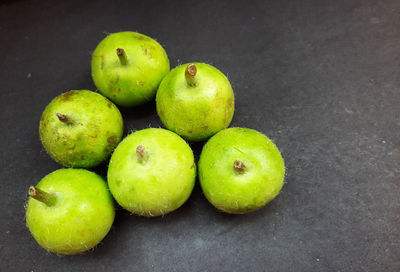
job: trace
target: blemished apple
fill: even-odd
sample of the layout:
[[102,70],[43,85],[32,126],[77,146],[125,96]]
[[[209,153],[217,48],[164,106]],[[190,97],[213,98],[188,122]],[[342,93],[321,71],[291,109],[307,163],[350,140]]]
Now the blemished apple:
[[205,196],[209,201],[213,205],[218,209],[225,212],[235,214],[242,214],[257,210],[265,205],[276,197],[282,188],[285,174],[285,168],[283,159],[276,145],[267,137],[261,133],[251,129],[243,128],[230,128],[221,131],[212,137],[205,145],[202,151],[199,162],[199,177],[201,186]]
[[201,141],[206,139],[223,129],[229,126],[234,113],[234,94],[230,83],[223,73],[213,66],[203,63],[193,63],[178,66],[165,76],[161,83],[157,92],[156,101],[157,111],[160,118],[165,127],[170,130],[191,141]]
[[44,111],[41,117],[39,131],[41,140],[47,152],[54,160],[63,165],[68,167],[85,168],[91,168],[101,163],[106,159],[121,140],[123,133],[123,120],[120,112],[116,106],[110,101],[98,93],[86,90],[74,90],[62,94],[53,99]]
[[90,249],[96,245],[104,238],[111,228],[115,214],[113,201],[108,189],[106,183],[101,177],[94,173],[83,169],[61,169],[53,172],[44,177],[37,185],[29,188],[29,199],[26,211],[26,219],[27,225],[32,235],[39,245],[45,249],[56,254],[69,255],[81,253]]
[[125,209],[135,214],[147,217],[164,215],[177,209],[189,198],[194,186],[196,174],[196,167],[192,150],[184,140],[173,132],[164,129],[156,128],[150,128],[135,132],[126,137],[116,148],[110,160],[108,171],[108,182],[110,190],[116,201]]
[[127,107],[140,105],[153,99],[154,98],[158,87],[162,79],[169,71],[170,67],[168,57],[162,46],[155,40],[145,35],[135,32],[128,32],[120,32],[109,35],[100,42],[96,48],[92,56],[91,68],[93,81],[100,93],[107,97],[119,106]]

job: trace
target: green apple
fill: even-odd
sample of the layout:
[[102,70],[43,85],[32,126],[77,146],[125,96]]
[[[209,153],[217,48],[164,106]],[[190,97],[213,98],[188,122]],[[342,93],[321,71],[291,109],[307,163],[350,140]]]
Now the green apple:
[[228,213],[241,214],[257,210],[265,205],[276,197],[279,193],[283,185],[285,170],[284,162],[278,149],[274,143],[266,136],[254,130],[245,128],[230,128],[221,131],[211,138],[205,145],[202,151],[199,162],[199,177],[201,186],[206,197],[216,208]]
[[26,219],[27,225],[31,233],[40,246],[47,250],[59,254],[68,255],[77,254],[89,250],[99,243],[106,235],[109,231],[112,225],[115,214],[112,197],[108,190],[106,183],[101,177],[94,173],[83,169],[61,169],[51,173],[46,176],[38,183],[36,187],[32,186],[29,189],[29,199],[26,211]]
[[191,141],[199,141],[204,140],[230,125],[234,111],[234,96],[232,88],[227,78],[217,69],[210,65],[202,63],[194,63],[179,66],[172,70],[162,81],[157,92],[156,103],[158,114],[165,127],[174,132]]
[[102,94],[110,99],[118,105],[127,107],[134,106],[144,103],[154,98],[158,87],[163,77],[168,73],[170,68],[168,57],[162,46],[158,42],[151,38],[142,34],[134,32],[120,32],[109,35],[99,43],[93,54],[91,63],[92,77],[97,88]]
[[122,207],[135,214],[149,217],[163,215],[168,213],[178,208],[189,198],[195,183],[196,170],[193,153],[190,147],[181,137],[170,131],[158,128],[150,128],[135,132],[124,139],[115,150],[110,160],[108,172],[108,182],[110,190],[115,199]]
[[46,150],[52,158],[61,164],[68,167],[88,168],[96,166],[107,158],[118,143],[121,141],[123,133],[123,119],[117,107],[111,102],[100,94],[86,90],[82,90],[78,91],[74,90],[62,94],[56,97],[46,108],[43,113],[41,118],[39,131],[41,140]]

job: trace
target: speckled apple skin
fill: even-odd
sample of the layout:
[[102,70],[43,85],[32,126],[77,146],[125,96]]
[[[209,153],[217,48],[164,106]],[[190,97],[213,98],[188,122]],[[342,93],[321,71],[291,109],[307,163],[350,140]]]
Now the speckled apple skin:
[[[162,46],[155,40],[145,35],[134,32],[120,32],[111,34],[101,41],[96,48],[92,56],[91,68],[93,81],[100,93],[107,97],[119,106],[129,107],[138,105],[146,102],[152,100],[155,96],[158,87],[163,77],[169,72],[170,68],[168,57]],[[116,48],[123,48],[127,56],[127,64],[122,66],[116,52]]]
[[197,68],[197,72],[196,76],[198,84],[193,87],[189,86],[185,79],[185,70],[188,64],[181,65],[173,69],[162,81],[157,92],[156,101],[157,111],[159,116],[165,127],[190,141],[201,141],[206,139],[223,129],[229,126],[234,113],[234,94],[231,86],[226,76],[213,66],[203,63],[194,63]]
[[31,233],[40,246],[51,252],[66,255],[78,254],[92,248],[96,245],[104,238],[111,228],[115,214],[113,200],[105,182],[101,177],[94,173],[83,169],[60,169],[49,174],[42,179],[36,187],[44,191],[51,193],[55,193],[57,197],[57,201],[55,205],[50,207],[43,203],[31,197],[29,199],[26,211],[26,219],[27,225]]
[[[86,168],[94,167],[106,159],[111,153],[117,144],[121,141],[123,133],[123,120],[121,114],[116,106],[110,101],[101,95],[97,93],[86,90],[74,90],[62,94],[58,96],[47,106],[42,115],[40,121],[39,132],[42,143],[49,155],[59,163],[67,167]],[[73,120],[71,124],[61,122],[57,117],[57,113],[65,114]]]
[[[110,190],[115,199],[122,207],[135,214],[148,217],[163,215],[175,210],[181,206],[189,197],[193,189],[196,175],[196,168],[193,153],[188,144],[180,137],[174,133],[167,130],[156,128],[150,128],[135,132],[126,137],[118,146],[115,150],[111,158],[108,171],[108,182]],[[139,163],[135,149],[140,145],[144,146],[149,156],[148,161],[144,163]]]
[[[284,161],[276,145],[268,138],[264,135],[254,130],[245,128],[230,128],[221,131],[211,138],[205,145],[202,151],[199,162],[199,177],[201,186],[204,194],[211,204],[220,210],[228,213],[237,214],[242,214],[257,210],[265,205],[276,197],[279,193],[283,185],[285,170]],[[246,169],[243,174],[239,174],[234,170],[233,165],[236,159],[241,161],[246,165]]]

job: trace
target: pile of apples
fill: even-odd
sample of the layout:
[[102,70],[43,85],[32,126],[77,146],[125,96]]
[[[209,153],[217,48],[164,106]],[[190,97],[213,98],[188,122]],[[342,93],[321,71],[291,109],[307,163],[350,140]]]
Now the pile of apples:
[[[115,215],[114,198],[121,207],[136,215],[151,217],[164,215],[177,209],[189,198],[195,184],[197,168],[192,150],[186,141],[203,141],[210,138],[203,148],[198,165],[199,181],[205,196],[217,209],[228,213],[241,214],[257,210],[265,205],[277,196],[282,188],[285,172],[284,162],[279,151],[273,142],[260,132],[246,128],[228,128],[234,114],[234,94],[228,79],[215,67],[202,63],[183,64],[170,71],[169,59],[162,46],[152,38],[135,32],[113,33],[102,40],[93,53],[91,67],[94,83],[101,94],[86,90],[75,90],[64,93],[53,99],[43,112],[40,122],[40,138],[47,152],[55,161],[69,168],[60,169],[47,175],[35,186],[30,187],[26,215],[27,226],[36,241],[45,249],[54,253],[68,255],[81,253],[94,247],[104,238],[111,228]],[[157,112],[166,129],[150,128],[137,131],[123,139],[123,119],[117,105],[121,107],[132,107],[151,101],[155,96]],[[105,161],[111,155],[106,182],[98,175],[82,168],[91,168]]]

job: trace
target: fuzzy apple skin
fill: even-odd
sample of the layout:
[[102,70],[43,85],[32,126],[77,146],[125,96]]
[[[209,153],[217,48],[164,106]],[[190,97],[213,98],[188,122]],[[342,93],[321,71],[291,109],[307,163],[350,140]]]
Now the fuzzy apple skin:
[[164,78],[159,87],[156,98],[157,111],[159,116],[165,127],[174,132],[191,141],[198,141],[205,140],[219,131],[229,126],[233,116],[234,110],[234,94],[231,86],[224,74],[214,67],[210,65],[202,63],[193,63],[197,68],[197,72],[196,76],[197,81],[197,85],[193,87],[188,85],[185,79],[185,70],[188,64],[181,65],[175,68]]
[[[163,77],[168,73],[170,68],[167,54],[161,45],[153,39],[145,35],[134,32],[120,32],[109,35],[99,43],[93,54],[91,63],[92,77],[97,88],[100,92],[118,105],[126,107],[135,106],[146,102],[154,98],[158,87]],[[127,60],[125,65],[122,65],[120,60],[116,53],[117,48],[121,48],[125,51]]]
[[115,214],[112,197],[108,190],[106,183],[101,177],[94,173],[83,169],[60,169],[49,174],[42,179],[36,187],[49,193],[55,193],[58,202],[53,206],[48,206],[44,203],[30,197],[28,203],[26,211],[26,221],[29,229],[34,238],[43,248],[54,253],[66,255],[77,254],[89,250],[99,243],[106,235],[109,231],[112,225]]
[[[106,159],[111,153],[117,144],[121,141],[123,133],[123,119],[117,107],[111,102],[100,94],[86,90],[70,91],[57,96],[46,108],[41,116],[39,131],[41,140],[46,150],[52,158],[61,164],[68,167],[87,168],[94,167]],[[57,114],[62,114],[69,117],[70,122],[62,122],[57,116]]]
[[[242,214],[256,210],[262,207],[275,198],[279,193],[283,185],[285,170],[284,161],[276,145],[268,138],[264,135],[254,130],[245,128],[230,128],[221,131],[211,138],[205,145],[202,151],[199,163],[199,177],[201,186],[206,197],[216,208],[225,212],[235,214]],[[233,166],[236,160],[240,160],[246,167],[242,173],[235,170]]]
[[[150,128],[138,131],[126,137],[118,146],[115,150],[111,158],[108,171],[108,182],[110,190],[115,199],[122,207],[135,214],[148,217],[163,215],[168,213],[180,207],[189,197],[194,187],[196,172],[196,168],[192,151],[188,144],[181,138],[174,133],[163,129],[155,128]],[[140,162],[137,152],[137,148],[140,144],[146,151],[147,160]]]

